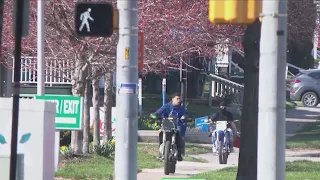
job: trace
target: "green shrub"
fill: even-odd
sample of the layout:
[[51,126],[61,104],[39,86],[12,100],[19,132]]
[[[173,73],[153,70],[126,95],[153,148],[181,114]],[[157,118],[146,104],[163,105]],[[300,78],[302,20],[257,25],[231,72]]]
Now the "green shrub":
[[194,118],[192,121],[190,117],[190,120],[188,117],[187,127],[192,128],[196,127],[195,126],[195,123]]
[[93,149],[94,151],[94,146],[92,140],[89,144],[89,153],[94,153],[94,152]]
[[158,130],[160,129],[160,125],[156,120],[152,119],[151,118],[147,116],[142,116],[144,117],[139,117],[138,120],[138,129],[141,130]]
[[113,139],[111,140],[109,140],[100,145],[101,144],[94,146],[93,147],[93,153],[94,153],[100,156],[107,157],[112,157],[114,155],[115,151],[115,140]]
[[68,146],[61,146],[60,149],[60,154],[65,158],[72,158],[73,156],[73,154],[71,146],[70,145]]

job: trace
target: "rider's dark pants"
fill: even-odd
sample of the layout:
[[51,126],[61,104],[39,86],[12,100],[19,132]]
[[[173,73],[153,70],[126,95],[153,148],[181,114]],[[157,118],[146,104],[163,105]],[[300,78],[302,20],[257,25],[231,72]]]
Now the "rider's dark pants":
[[[181,137],[179,132],[177,132],[176,135],[176,143],[178,151],[178,154],[181,154]],[[160,146],[163,142],[163,133],[162,130],[159,134],[159,148]],[[172,135],[173,134],[169,133],[166,135],[166,138],[170,139],[171,142]]]

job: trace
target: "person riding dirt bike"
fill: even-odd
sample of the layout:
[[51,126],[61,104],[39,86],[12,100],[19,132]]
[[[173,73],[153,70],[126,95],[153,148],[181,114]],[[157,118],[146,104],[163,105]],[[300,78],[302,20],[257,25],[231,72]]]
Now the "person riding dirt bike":
[[226,129],[229,134],[229,139],[230,151],[232,152],[234,151],[233,146],[233,132],[235,132],[239,137],[239,132],[238,132],[235,124],[234,121],[232,113],[226,109],[227,104],[225,102],[221,102],[219,111],[211,116],[207,121],[208,122],[215,122],[216,124],[216,130],[211,133],[210,133],[209,137],[212,136],[213,149],[212,150],[213,152],[217,152],[217,146],[216,144],[217,134],[216,132],[220,130],[224,131]]
[[[156,113],[151,114],[151,117],[154,119],[165,118],[172,117],[175,119],[183,119],[183,117],[185,117],[186,112],[184,107],[182,105],[181,107],[180,94],[178,93],[174,93],[170,102],[164,105],[155,112]],[[178,132],[176,136],[176,143],[178,151],[178,161],[182,161],[183,159],[181,153],[182,148],[181,139],[181,133],[184,134],[186,133],[184,132]],[[163,134],[162,130],[159,134],[159,147],[161,146],[163,139]],[[162,155],[159,151],[159,158],[162,158]],[[178,122],[178,126],[183,124]],[[186,128],[182,128],[183,131]],[[179,129],[182,127],[178,127]]]

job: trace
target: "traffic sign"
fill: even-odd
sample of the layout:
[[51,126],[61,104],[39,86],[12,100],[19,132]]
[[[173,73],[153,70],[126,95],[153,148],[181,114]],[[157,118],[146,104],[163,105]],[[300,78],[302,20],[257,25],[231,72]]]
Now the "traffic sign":
[[106,37],[107,37],[111,36],[113,32],[114,20],[113,21],[114,15],[114,11],[113,7],[111,3],[104,3],[84,2],[80,2],[82,3],[77,3],[76,7],[75,20],[75,27],[76,33],[80,36]]
[[74,96],[68,96],[64,95],[60,96],[56,95],[45,95],[43,96],[35,96],[35,99],[48,101],[57,103],[56,104],[56,129],[59,130],[82,130],[82,117],[83,103],[83,99],[82,97]]
[[202,132],[209,132],[209,126],[206,122],[205,124],[205,120],[209,119],[208,118],[208,116],[203,116],[205,117],[200,117],[195,119],[195,128],[197,128]]

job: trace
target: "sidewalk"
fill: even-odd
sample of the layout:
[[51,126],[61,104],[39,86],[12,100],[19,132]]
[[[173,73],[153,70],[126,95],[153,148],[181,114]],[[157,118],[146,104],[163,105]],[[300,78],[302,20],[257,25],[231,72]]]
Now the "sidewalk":
[[186,178],[190,177],[195,174],[222,169],[226,167],[233,167],[237,166],[238,162],[238,153],[231,154],[228,159],[228,164],[224,165],[220,165],[218,162],[218,156],[215,155],[211,153],[207,154],[205,154],[194,156],[191,157],[200,157],[205,159],[210,162],[208,163],[184,162],[185,161],[179,162],[177,163],[176,172],[175,174],[171,174],[167,176],[163,174],[165,173],[164,172],[163,168],[151,169],[145,169],[140,173],[138,174],[137,179],[140,180],[148,180],[150,179],[159,180],[162,178]]
[[[211,153],[198,155],[194,155],[191,157],[201,158],[205,159],[210,162],[208,163],[185,162],[178,162],[177,164],[176,173],[168,175],[169,176],[164,175],[163,168],[149,169],[145,169],[137,175],[137,180],[151,180],[149,179],[159,180],[162,178],[188,178],[195,174],[211,171],[220,170],[227,167],[236,167],[238,164],[238,154],[237,152],[230,155],[228,159],[228,164],[224,165],[220,165],[218,161],[218,156]],[[289,162],[300,160],[306,160],[316,162],[320,162],[320,155],[317,151],[295,152],[290,150],[286,152],[286,161]],[[314,154],[318,157],[313,157]]]
[[[238,164],[238,149],[236,149],[236,152],[231,154],[228,159],[228,164],[224,165],[220,165],[218,161],[218,157],[212,153],[196,155],[191,156],[193,157],[206,159],[210,163],[182,162],[177,163],[176,173],[168,175],[169,176],[164,175],[163,168],[149,169],[143,169],[141,173],[138,174],[137,179],[140,180],[151,180],[149,179],[159,180],[162,178],[186,178],[190,177],[195,174],[222,169],[226,167],[236,167]],[[312,122],[316,122],[320,112],[319,108],[303,108],[294,109],[288,112],[286,120],[286,137],[288,138],[292,136],[295,132],[299,130],[304,126]],[[320,162],[320,154],[316,151],[296,151],[286,150],[286,161],[307,160],[318,162]]]

